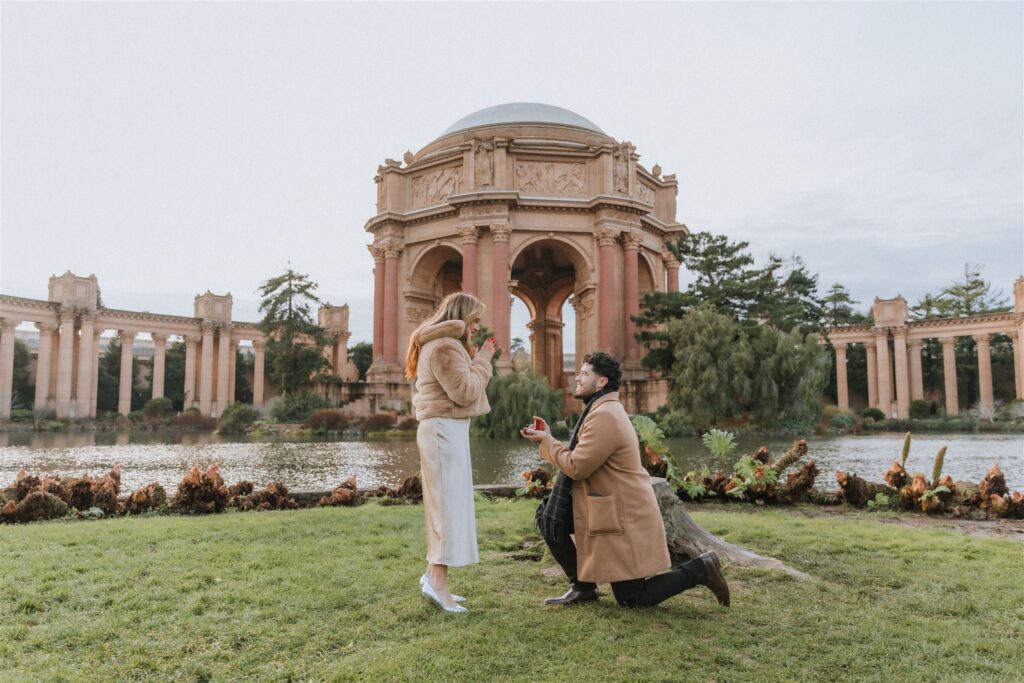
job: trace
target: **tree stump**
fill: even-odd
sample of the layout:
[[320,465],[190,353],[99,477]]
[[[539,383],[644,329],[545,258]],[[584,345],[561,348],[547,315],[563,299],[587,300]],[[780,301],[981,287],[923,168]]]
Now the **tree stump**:
[[696,557],[706,551],[715,551],[721,559],[730,561],[739,566],[764,568],[783,572],[799,580],[811,579],[809,575],[787,565],[775,558],[761,556],[746,549],[729,543],[709,533],[697,524],[686,512],[682,503],[665,479],[652,477],[651,481],[663,518],[669,551],[674,565]]

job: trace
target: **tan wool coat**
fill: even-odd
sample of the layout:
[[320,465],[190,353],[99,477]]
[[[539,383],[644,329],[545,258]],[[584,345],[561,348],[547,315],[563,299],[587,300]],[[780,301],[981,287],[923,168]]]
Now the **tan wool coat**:
[[616,391],[597,399],[582,424],[576,448],[572,450],[549,435],[540,444],[540,456],[573,479],[572,495],[579,580],[600,583],[643,578],[670,569],[670,560],[661,513],[647,472],[641,464],[638,438]]
[[460,340],[465,331],[465,322],[457,320],[449,320],[418,330],[418,341],[421,346],[418,362],[417,376],[412,404],[418,421],[433,417],[452,418],[468,418],[488,413],[490,409],[485,390],[492,373],[491,362],[480,355],[472,359]]

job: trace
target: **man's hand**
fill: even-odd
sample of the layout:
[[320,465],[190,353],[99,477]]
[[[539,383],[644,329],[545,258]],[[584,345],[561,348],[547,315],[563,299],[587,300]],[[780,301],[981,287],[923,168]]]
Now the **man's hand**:
[[549,426],[543,418],[534,415],[534,424],[519,430],[523,437],[535,443],[539,443],[547,437],[551,435]]

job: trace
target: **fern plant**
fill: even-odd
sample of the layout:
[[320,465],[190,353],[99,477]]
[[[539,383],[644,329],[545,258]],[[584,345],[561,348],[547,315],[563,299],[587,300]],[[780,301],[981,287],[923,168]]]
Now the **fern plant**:
[[715,429],[711,429],[702,436],[702,443],[718,460],[720,469],[724,471],[726,466],[726,459],[731,452],[737,447],[734,434],[723,430]]

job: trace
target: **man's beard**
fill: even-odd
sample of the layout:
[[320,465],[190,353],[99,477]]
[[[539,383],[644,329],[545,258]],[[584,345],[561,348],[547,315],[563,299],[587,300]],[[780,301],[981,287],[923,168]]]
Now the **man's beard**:
[[573,397],[584,401],[594,394],[597,390],[596,387],[590,387],[582,386],[577,390],[573,392]]

